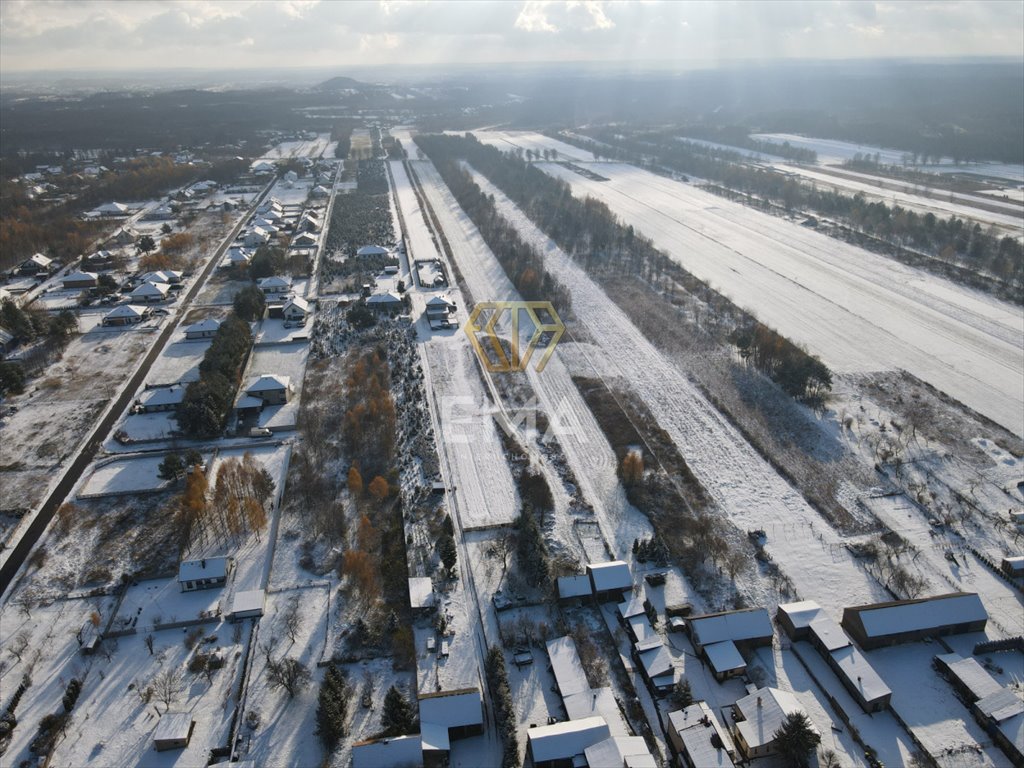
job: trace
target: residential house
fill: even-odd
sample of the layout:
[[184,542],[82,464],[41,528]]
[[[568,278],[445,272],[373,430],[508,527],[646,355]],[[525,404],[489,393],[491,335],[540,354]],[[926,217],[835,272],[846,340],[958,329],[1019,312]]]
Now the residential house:
[[142,412],[150,413],[174,411],[180,406],[184,398],[186,386],[181,384],[149,389],[141,396],[139,404]]
[[447,765],[447,758],[451,748],[451,741],[481,734],[484,730],[484,721],[482,699],[479,689],[474,687],[454,690],[422,693],[418,695],[423,758],[424,767]]
[[378,245],[366,245],[361,247],[357,250],[356,255],[360,257],[373,256],[385,256],[389,253],[388,249]]
[[124,326],[136,324],[143,322],[149,315],[151,310],[146,307],[135,305],[128,304],[124,305],[119,305],[105,315],[102,321],[103,326]]
[[720,722],[711,707],[703,700],[680,710],[670,712],[668,733],[670,745],[684,768],[734,768],[735,746],[729,732]]
[[607,723],[603,717],[596,716],[588,718],[563,722],[532,728],[527,731],[527,753],[535,768],[574,768],[574,766],[585,765],[585,752],[587,748],[612,737]]
[[257,285],[266,296],[282,296],[290,294],[292,289],[291,278],[276,276],[269,277],[261,278],[256,281]]
[[735,702],[733,706],[733,734],[738,752],[744,759],[751,760],[776,753],[775,734],[792,713],[807,713],[794,694],[776,688],[766,687],[757,690]]
[[322,185],[316,185],[310,192],[310,196],[314,198],[321,199],[326,198],[330,196],[330,190]]
[[167,299],[170,291],[170,286],[166,283],[161,283],[143,282],[130,293],[129,297],[131,301],[150,304],[162,302]]
[[209,317],[185,327],[185,338],[188,340],[200,340],[214,337],[221,325],[221,321],[215,318]]
[[180,284],[183,278],[183,273],[179,271],[167,269],[167,270],[154,271],[146,273],[141,277],[141,282],[158,283],[164,283],[169,285]]
[[310,312],[309,305],[305,299],[298,297],[293,297],[283,306],[283,316],[286,321],[304,324]]
[[741,650],[771,644],[773,639],[773,630],[770,618],[766,610],[761,607],[736,611],[723,612],[692,617],[687,620],[687,627],[692,643],[709,663],[716,678],[720,681],[744,673],[746,665],[742,658]]
[[23,275],[33,275],[46,274],[52,271],[56,268],[56,264],[54,260],[40,253],[36,253],[20,264],[17,271]]
[[111,202],[98,207],[94,210],[97,215],[107,217],[125,217],[130,214],[130,210],[128,206],[124,204],[116,202]]
[[180,588],[182,592],[204,589],[222,587],[226,584],[227,578],[234,566],[234,557],[224,556],[181,562],[179,567],[178,580]]
[[632,589],[633,584],[628,565],[622,561],[611,561],[602,563],[591,563],[586,566],[587,572],[591,580],[592,591],[597,600],[604,602],[610,600],[620,602],[623,598],[623,593]]
[[284,404],[289,401],[292,390],[289,376],[273,375],[268,374],[257,377],[245,388],[245,392],[248,396],[259,399],[263,406]]
[[62,285],[65,290],[80,290],[95,287],[98,281],[98,276],[96,273],[81,271],[76,271],[62,278]]
[[584,756],[588,768],[657,768],[658,764],[651,754],[643,737],[637,736],[613,736],[584,749]]
[[318,241],[315,235],[308,232],[304,232],[299,234],[292,240],[291,245],[294,248],[301,248],[303,249],[316,247]]
[[367,308],[379,312],[394,312],[399,311],[404,307],[402,298],[393,292],[389,292],[373,294],[365,300]]
[[421,735],[407,735],[398,737],[366,740],[354,743],[352,747],[352,768],[417,768],[423,764]]
[[272,238],[272,233],[264,229],[257,227],[253,227],[246,232],[243,239],[244,247],[251,248],[258,248],[269,243]]

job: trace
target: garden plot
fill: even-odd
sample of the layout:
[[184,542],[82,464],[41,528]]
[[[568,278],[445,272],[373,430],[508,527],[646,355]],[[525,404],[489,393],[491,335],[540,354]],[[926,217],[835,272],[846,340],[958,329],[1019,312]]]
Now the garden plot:
[[177,436],[181,432],[174,411],[152,413],[126,414],[122,421],[116,427],[115,435],[124,440],[128,444],[136,443],[155,442],[172,438]]
[[17,411],[0,421],[0,485],[4,487],[3,504],[26,508],[34,508],[59,478],[62,464],[70,458],[104,409],[113,401],[138,362],[155,340],[156,334],[131,330],[113,333],[97,329],[72,339],[60,360],[50,365],[42,377],[31,382],[25,394],[6,398],[5,405],[17,407]]
[[[78,491],[79,497],[90,496],[118,495],[133,492],[162,490],[169,485],[168,481],[158,478],[159,466],[164,459],[164,455],[157,455],[125,459],[120,459],[95,466],[93,472]],[[210,456],[205,456],[203,461],[208,461]]]
[[315,319],[315,313],[311,310],[304,325],[298,326],[282,319],[274,318],[267,318],[262,321],[257,332],[255,342],[258,346],[298,342],[307,339]]
[[194,299],[193,306],[232,306],[235,294],[242,289],[252,284],[251,280],[231,279],[223,275],[213,274]]
[[313,158],[318,158],[324,155],[332,144],[329,133],[318,133],[315,139],[283,141],[275,145],[264,154],[261,159],[273,161],[274,160],[306,157]]
[[738,305],[752,310],[761,320],[818,355],[836,371],[862,371],[903,368],[1017,433],[1024,431],[1024,381],[1019,374],[1024,365],[1020,336],[1024,320],[1021,309],[789,222],[725,200],[710,193],[626,165],[601,164],[601,173],[611,181],[594,183],[555,164],[539,164],[543,170],[566,181],[577,194],[588,194],[606,203],[625,223],[636,227],[692,273],[725,293]]
[[183,333],[177,334],[173,342],[167,345],[153,363],[146,378],[146,386],[164,386],[182,382],[190,382],[199,380],[199,365],[211,343],[212,339],[186,340]]
[[259,346],[254,349],[247,372],[243,380],[243,386],[256,377],[265,374],[288,376],[293,390],[286,404],[265,407],[260,411],[257,427],[284,429],[295,427],[306,363],[309,350],[305,341],[279,344]]
[[[574,357],[594,350],[594,371],[612,370],[644,400],[660,426],[667,431],[699,481],[730,520],[742,530],[766,530],[769,550],[805,598],[816,594],[850,605],[887,597],[877,583],[856,564],[838,536],[796,490],[786,483],[727,420],[711,405],[678,368],[660,353],[591,279],[495,187],[479,174],[473,176],[486,194],[493,194],[499,210],[543,256],[548,271],[571,290],[576,318],[600,344],[574,349]],[[764,586],[748,578],[747,588],[759,592]],[[757,601],[772,601],[778,597],[759,593]],[[538,379],[548,379],[549,365]]]
[[1006,758],[970,715],[963,703],[957,698],[951,685],[939,676],[931,666],[934,656],[945,652],[941,645],[929,642],[902,645],[876,650],[865,655],[892,691],[891,707],[943,768],[965,768],[969,766],[1006,766]]

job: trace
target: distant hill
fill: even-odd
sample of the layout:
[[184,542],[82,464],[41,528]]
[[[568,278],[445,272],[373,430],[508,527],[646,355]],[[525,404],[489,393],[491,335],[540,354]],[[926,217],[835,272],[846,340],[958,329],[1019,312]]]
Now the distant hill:
[[330,79],[316,86],[316,90],[324,92],[329,92],[353,89],[362,91],[372,87],[367,84],[349,77],[339,76]]

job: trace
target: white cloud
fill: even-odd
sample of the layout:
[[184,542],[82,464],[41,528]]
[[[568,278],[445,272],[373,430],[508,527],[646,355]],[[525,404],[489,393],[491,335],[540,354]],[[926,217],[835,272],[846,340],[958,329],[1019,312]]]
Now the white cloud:
[[605,13],[603,5],[599,0],[570,0],[567,4],[567,10],[573,10],[577,8],[582,8],[590,17],[591,23],[583,28],[587,31],[598,29],[605,30],[614,28],[615,24],[609,19]]
[[548,21],[547,9],[550,4],[547,0],[526,0],[514,24],[515,28],[530,32],[557,33],[558,29]]

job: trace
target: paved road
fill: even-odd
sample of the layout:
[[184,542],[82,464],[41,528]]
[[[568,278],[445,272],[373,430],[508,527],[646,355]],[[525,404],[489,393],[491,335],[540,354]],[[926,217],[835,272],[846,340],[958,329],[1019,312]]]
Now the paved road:
[[114,403],[103,416],[57,484],[43,502],[26,528],[22,530],[20,537],[9,550],[0,568],[0,597],[6,592],[30,552],[45,530],[59,506],[75,486],[96,456],[114,424],[131,402],[154,362],[161,353],[183,317],[185,308],[192,302],[222,259],[224,252],[248,220],[252,211],[274,186],[272,181],[256,199],[247,213],[229,233],[210,260],[200,276],[179,303],[176,316],[170,318],[160,335]]

